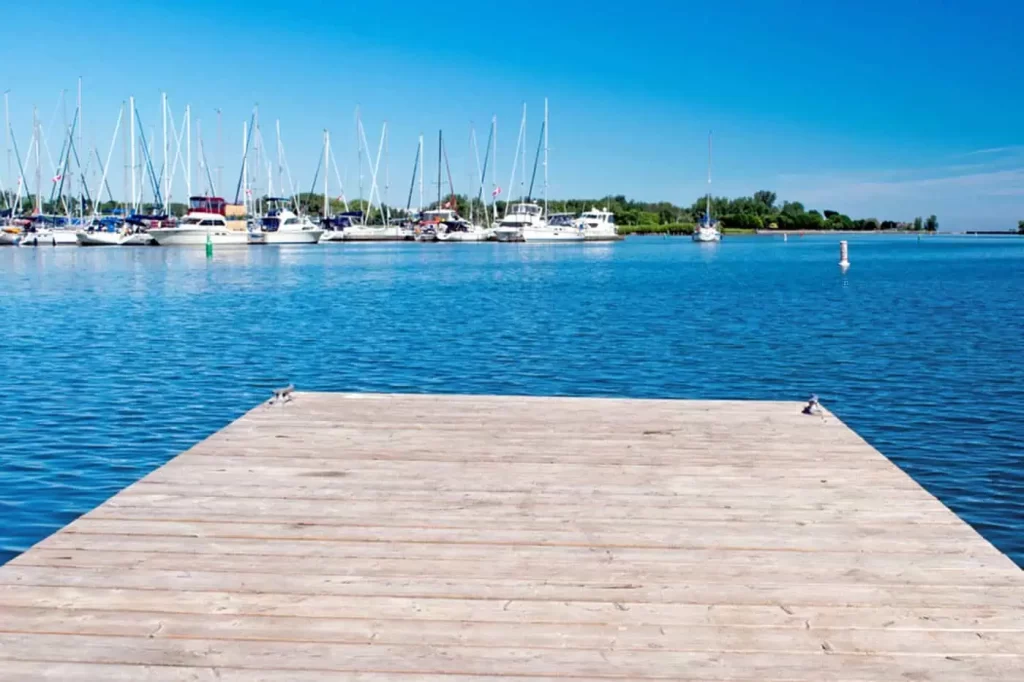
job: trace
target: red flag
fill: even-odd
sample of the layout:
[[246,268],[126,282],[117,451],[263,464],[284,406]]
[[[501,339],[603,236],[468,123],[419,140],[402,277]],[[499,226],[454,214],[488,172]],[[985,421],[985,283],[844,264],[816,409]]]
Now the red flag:
[[503,190],[499,187],[501,186],[496,186],[494,190],[492,192],[492,197],[496,197],[500,195],[502,191]]
[[58,174],[51,179],[55,183],[59,182],[62,178],[62,174]]

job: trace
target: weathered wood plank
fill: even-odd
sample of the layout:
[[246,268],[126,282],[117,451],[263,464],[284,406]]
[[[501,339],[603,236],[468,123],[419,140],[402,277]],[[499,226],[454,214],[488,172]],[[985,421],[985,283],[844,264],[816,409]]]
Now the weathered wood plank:
[[300,681],[409,679],[460,682],[490,678],[540,682],[622,679],[790,682],[1017,680],[1024,665],[1024,577],[1018,568],[834,416],[806,417],[795,403],[710,402],[299,393],[285,408],[260,406],[0,569],[0,680]]

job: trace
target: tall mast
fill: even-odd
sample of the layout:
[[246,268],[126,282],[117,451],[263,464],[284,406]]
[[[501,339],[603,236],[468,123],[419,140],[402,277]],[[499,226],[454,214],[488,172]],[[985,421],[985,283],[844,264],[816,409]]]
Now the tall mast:
[[132,95],[129,100],[130,114],[130,133],[131,143],[130,147],[131,167],[131,203],[132,213],[136,208],[136,159],[135,161],[136,148],[135,133],[136,129],[135,118],[135,101]]
[[[123,208],[127,214],[128,203],[127,198],[129,190],[129,181],[128,177],[129,161],[129,149],[128,140],[130,133],[127,126],[123,133],[122,141],[123,163],[124,168],[122,180],[122,191],[124,199]],[[122,100],[122,107],[126,106]]]
[[496,159],[497,141],[497,130],[496,115],[492,117],[492,169],[491,173],[492,177],[492,200],[493,220],[497,223],[497,196],[494,191],[497,189],[496,177],[497,157]]
[[[84,127],[83,116],[82,77],[78,78],[78,123],[79,141],[78,154],[86,154],[84,143]],[[79,200],[80,218],[84,218],[84,195],[87,189],[85,185],[86,181],[84,173],[80,168],[82,187],[80,192]],[[95,200],[98,201],[100,197],[99,191]],[[99,190],[102,191],[102,185]]]
[[424,185],[423,170],[424,166],[423,149],[423,136],[421,132],[419,136],[419,163],[418,161],[419,169],[419,211],[421,214],[423,210],[424,192]]
[[41,191],[41,169],[40,146],[40,134],[37,107],[33,107],[33,131],[36,154],[36,214],[42,214]]
[[[7,173],[6,177],[8,182],[11,182],[11,173],[12,169],[11,162],[11,138],[10,129],[9,106],[9,89],[4,94],[5,123],[7,168]],[[13,204],[11,204],[10,194],[8,194],[8,203],[12,209],[12,217],[14,214]]]
[[222,127],[222,113],[220,108],[216,109],[217,117],[217,148],[218,160],[217,183],[217,188],[214,188],[214,194],[223,187],[222,181],[223,165]]
[[326,167],[327,163],[329,163],[330,155],[330,144],[329,131],[325,130],[324,133],[324,150],[325,166],[324,179],[323,202],[323,218],[326,220],[329,216],[329,208],[328,185],[329,174]]
[[522,120],[523,134],[521,143],[521,148],[523,161],[521,171],[521,200],[525,198],[525,182],[526,152],[527,149],[526,144],[527,109],[526,104],[524,101],[523,110],[523,122]]
[[548,125],[549,121],[548,114],[548,98],[544,99],[544,121],[543,125],[544,131],[544,210],[545,216],[549,215],[548,210],[548,163],[549,151],[548,144],[549,134]]
[[439,129],[438,142],[438,162],[437,185],[438,189],[437,202],[437,209],[441,209],[442,183],[441,177],[442,161],[442,131]]
[[169,211],[169,166],[168,164],[169,148],[167,122],[167,98],[166,93],[162,93],[162,115],[163,137],[163,196],[164,204],[163,209],[165,216]]
[[282,151],[280,127],[280,119],[275,119],[275,126],[277,145],[277,172],[279,191],[280,189],[283,196],[283,185],[281,181],[282,165]]
[[192,177],[191,152],[192,148],[191,125],[190,105],[186,104],[186,126],[187,148],[186,166],[187,170],[186,175],[186,183],[187,193],[191,198],[192,192],[192,186],[191,181]]
[[710,200],[711,196],[712,168],[712,132],[709,130],[708,143],[708,189],[706,199],[706,216],[705,221],[707,225],[711,226]]
[[357,167],[358,177],[359,194],[360,210],[363,210],[363,185],[362,162],[362,156],[363,152],[362,145],[362,129],[359,106],[357,104],[356,111],[357,155],[358,157],[358,163]]
[[248,147],[247,143],[248,139],[248,122],[243,120],[243,134],[242,138],[243,146],[242,178],[243,190],[243,204],[247,215],[249,212],[249,197],[248,172],[247,151]]
[[390,178],[389,171],[389,138],[387,132],[387,120],[384,123],[384,139],[385,169],[384,206],[384,213],[383,217],[385,226],[389,226],[390,222],[389,191]]

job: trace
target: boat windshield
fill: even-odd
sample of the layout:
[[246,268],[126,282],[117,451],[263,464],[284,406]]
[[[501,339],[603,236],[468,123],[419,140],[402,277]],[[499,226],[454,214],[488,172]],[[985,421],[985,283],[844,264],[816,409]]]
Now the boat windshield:
[[225,200],[219,197],[199,197],[190,197],[190,211],[195,212],[216,213],[214,214],[225,215]]
[[511,207],[510,214],[516,214],[539,215],[542,209],[538,205],[532,204],[516,204]]
[[179,224],[184,225],[197,225],[200,223],[200,219],[196,217],[186,216],[179,221]]

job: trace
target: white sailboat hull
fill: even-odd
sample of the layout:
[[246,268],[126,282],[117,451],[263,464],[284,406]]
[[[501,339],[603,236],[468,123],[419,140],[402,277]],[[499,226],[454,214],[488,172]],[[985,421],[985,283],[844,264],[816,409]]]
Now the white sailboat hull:
[[412,238],[412,233],[405,228],[390,226],[363,226],[357,225],[348,227],[341,231],[344,241],[402,241]]
[[18,235],[2,231],[0,231],[0,246],[12,246],[17,245],[20,235]]
[[131,234],[124,234],[116,232],[106,232],[102,231],[94,232],[79,230],[76,235],[79,246],[145,246],[152,245],[153,239],[148,233],[142,232]]
[[45,229],[32,233],[28,233],[22,236],[20,243],[21,246],[78,246],[76,232],[72,230],[58,229]]
[[694,242],[703,243],[721,242],[721,234],[717,228],[711,227],[699,227],[693,233],[692,238]]
[[499,242],[519,242],[523,241],[523,233],[521,229],[508,227],[499,227],[494,231],[495,237]]
[[261,242],[265,244],[314,244],[320,242],[321,236],[325,234],[323,230],[315,229],[289,231],[283,230],[262,232],[262,237]]
[[161,246],[205,246],[208,236],[210,242],[215,245],[238,245],[243,246],[248,244],[248,232],[239,230],[229,230],[221,227],[210,229],[203,227],[177,227],[173,228],[159,228],[151,229],[149,233],[154,241]]
[[438,241],[449,242],[482,242],[490,240],[494,238],[494,231],[478,227],[475,227],[464,232],[458,231],[438,233],[436,237]]

